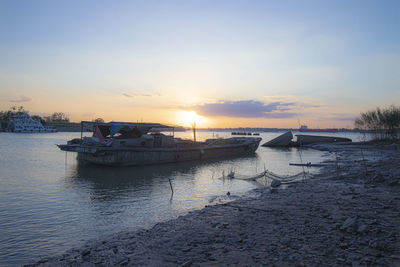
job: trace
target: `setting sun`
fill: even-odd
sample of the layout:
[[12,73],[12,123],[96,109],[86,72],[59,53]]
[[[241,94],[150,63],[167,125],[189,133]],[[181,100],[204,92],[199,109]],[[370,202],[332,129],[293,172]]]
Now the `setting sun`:
[[191,126],[194,124],[192,123],[196,123],[197,126],[203,126],[204,128],[204,123],[208,120],[204,117],[199,115],[194,111],[180,111],[178,117],[178,122],[182,124],[182,126],[186,127]]

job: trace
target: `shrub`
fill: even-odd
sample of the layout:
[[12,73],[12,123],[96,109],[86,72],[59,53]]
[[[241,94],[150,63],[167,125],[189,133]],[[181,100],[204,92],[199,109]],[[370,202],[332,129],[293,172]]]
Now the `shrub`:
[[376,110],[371,110],[360,114],[360,117],[355,120],[355,126],[358,128],[371,131],[375,134],[375,139],[387,139],[389,138],[394,139],[398,139],[398,129],[400,126],[400,108],[393,105],[382,109],[378,107]]

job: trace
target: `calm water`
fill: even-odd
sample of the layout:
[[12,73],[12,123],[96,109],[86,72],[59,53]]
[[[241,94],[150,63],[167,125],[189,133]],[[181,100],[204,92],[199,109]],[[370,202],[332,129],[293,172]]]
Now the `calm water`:
[[[80,246],[84,241],[123,230],[150,227],[157,222],[173,218],[194,209],[199,209],[208,204],[222,201],[227,198],[226,194],[229,190],[232,197],[244,194],[250,190],[259,187],[259,183],[236,180],[229,181],[220,179],[224,170],[226,174],[232,169],[239,174],[254,174],[263,170],[265,165],[267,169],[283,174],[293,174],[299,172],[302,168],[289,166],[288,162],[300,162],[298,149],[273,149],[260,147],[254,156],[215,161],[183,163],[141,167],[106,167],[78,164],[74,153],[61,152],[55,145],[79,136],[79,133],[27,134],[0,133],[0,265],[17,265],[30,262],[41,257],[62,253],[69,248]],[[327,153],[313,150],[302,150],[303,162],[320,162]],[[231,136],[228,132],[205,132],[198,132],[198,140],[215,136],[224,137]],[[262,143],[280,134],[278,133],[261,133]],[[191,133],[186,131],[175,135],[189,138]],[[341,135],[358,140],[361,136],[353,134]],[[171,200],[171,191],[168,178],[172,180],[174,194]]]

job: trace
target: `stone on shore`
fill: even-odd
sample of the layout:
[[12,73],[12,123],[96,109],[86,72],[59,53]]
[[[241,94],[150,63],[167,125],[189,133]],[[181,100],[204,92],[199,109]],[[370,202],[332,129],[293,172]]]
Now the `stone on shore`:
[[272,180],[271,185],[271,187],[275,188],[280,186],[282,184],[280,180],[274,180],[276,179]]

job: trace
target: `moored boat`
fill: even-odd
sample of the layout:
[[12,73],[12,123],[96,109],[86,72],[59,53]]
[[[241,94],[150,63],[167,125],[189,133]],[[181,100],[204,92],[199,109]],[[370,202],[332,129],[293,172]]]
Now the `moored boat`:
[[[93,124],[93,137],[83,137],[69,141],[65,144],[57,146],[64,151],[68,151],[77,152],[80,161],[103,165],[118,166],[126,166],[145,165],[186,161],[195,160],[214,159],[253,154],[259,146],[261,138],[244,137],[236,137],[224,139],[208,139],[202,142],[187,140],[174,137],[174,127],[160,124],[146,123],[137,123],[111,122]],[[155,128],[169,130],[173,135],[167,135],[163,133],[152,130]],[[82,122],[82,129],[84,124],[89,122]]]
[[33,120],[31,116],[30,116],[26,113],[21,113],[23,114],[18,114],[13,116],[13,120],[9,123],[8,127],[8,131],[14,132],[17,133],[53,133],[57,131],[56,129],[51,127],[45,126],[41,123],[43,122]]

